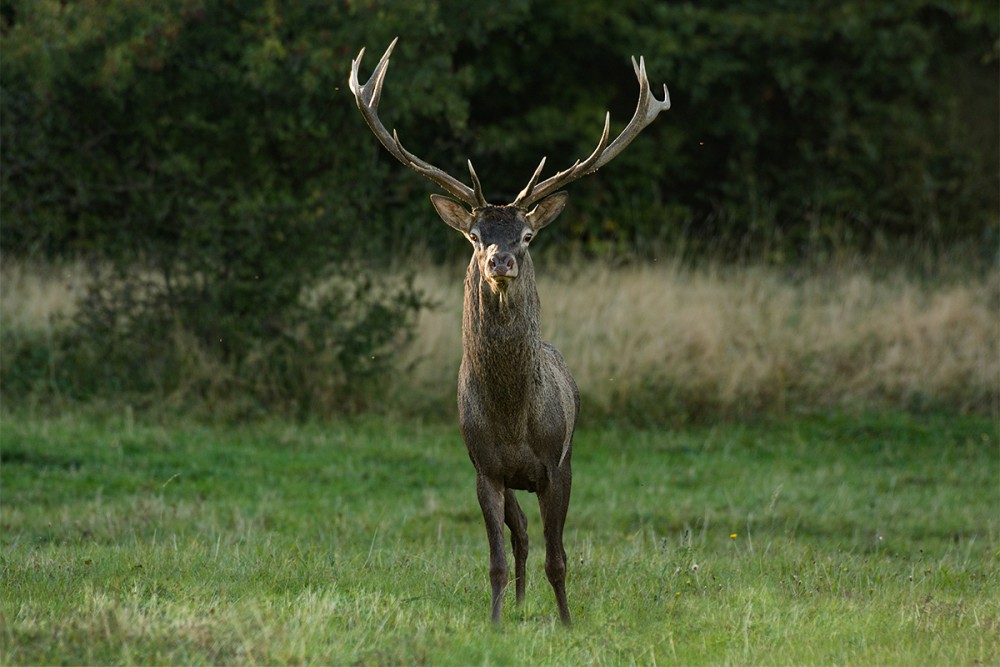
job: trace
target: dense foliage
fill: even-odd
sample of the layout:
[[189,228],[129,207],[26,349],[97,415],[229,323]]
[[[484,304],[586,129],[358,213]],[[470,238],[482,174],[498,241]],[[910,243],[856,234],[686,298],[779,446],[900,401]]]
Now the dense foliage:
[[898,0],[877,3],[801,2],[535,2],[525,0],[497,5],[440,1],[308,3],[188,0],[85,2],[3,3],[3,243],[8,250],[164,256],[188,245],[225,245],[246,261],[248,275],[291,269],[283,257],[356,247],[363,228],[366,250],[404,247],[425,234],[427,182],[400,169],[366,133],[345,84],[349,61],[363,45],[369,49],[364,75],[394,35],[401,35],[381,113],[418,154],[465,178],[464,159],[472,157],[494,201],[519,191],[542,153],[554,169],[590,152],[605,109],[620,128],[630,115],[636,90],[628,55],[644,53],[653,84],[670,83],[674,107],[604,173],[574,187],[574,226],[559,233],[581,239],[608,234],[631,241],[665,227],[739,231],[764,223],[795,239],[823,233],[837,223],[863,241],[875,234],[969,238],[989,232],[996,220],[996,8],[977,3]]
[[522,187],[542,154],[554,170],[590,153],[607,108],[618,130],[631,114],[636,87],[628,56],[643,54],[654,88],[668,81],[674,106],[610,167],[574,186],[572,211],[549,235],[551,245],[571,244],[589,251],[642,249],[649,239],[769,253],[778,260],[830,246],[911,237],[935,242],[972,241],[994,248],[997,238],[997,8],[984,3],[923,0],[810,3],[752,0],[699,2],[563,0],[472,3],[446,0],[306,2],[255,0],[2,1],[0,242],[8,255],[97,258],[112,272],[94,283],[72,349],[82,340],[132,340],[138,355],[120,368],[149,356],[148,342],[176,333],[242,377],[258,377],[262,345],[283,347],[287,357],[309,349],[336,356],[340,365],[378,373],[366,360],[395,339],[421,301],[410,287],[360,281],[357,259],[380,264],[420,243],[450,255],[461,241],[436,224],[425,197],[433,187],[392,160],[366,130],[345,83],[350,59],[365,46],[364,77],[394,35],[401,35],[380,112],[414,152],[461,177],[471,156],[492,201],[506,201]]

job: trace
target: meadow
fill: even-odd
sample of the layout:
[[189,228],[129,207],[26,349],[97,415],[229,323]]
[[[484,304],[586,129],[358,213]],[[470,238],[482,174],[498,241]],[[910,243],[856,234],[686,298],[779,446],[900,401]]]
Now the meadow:
[[[582,389],[584,410],[574,449],[574,488],[566,535],[573,629],[562,629],[545,575],[537,504],[524,494],[531,544],[526,605],[517,608],[510,593],[499,630],[488,623],[487,549],[471,468],[455,424],[454,385],[460,346],[461,267],[427,267],[417,279],[435,307],[420,314],[414,339],[368,414],[235,419],[232,412],[186,411],[187,398],[167,395],[156,409],[134,407],[126,400],[81,404],[51,396],[5,396],[0,413],[0,664],[888,664],[997,664],[1000,660],[1000,451],[995,409],[1000,371],[998,269],[943,268],[929,277],[900,267],[845,263],[803,272],[764,266],[561,264],[538,260],[544,333],[564,351]],[[72,313],[86,272],[74,265],[42,267],[6,262],[0,273],[0,314],[6,334],[46,341]]]
[[469,462],[453,424],[369,416],[323,424],[274,422],[229,426],[76,412],[54,417],[25,411],[6,412],[0,425],[3,466],[1,603],[4,664],[996,664],[1000,657],[1000,524],[997,513],[998,444],[995,423],[984,417],[946,415],[821,415],[674,429],[590,426],[579,432],[574,451],[574,491],[566,538],[573,629],[562,629],[544,573],[537,505],[525,496],[531,542],[526,605],[517,608],[510,593],[501,629],[489,626],[486,545]]

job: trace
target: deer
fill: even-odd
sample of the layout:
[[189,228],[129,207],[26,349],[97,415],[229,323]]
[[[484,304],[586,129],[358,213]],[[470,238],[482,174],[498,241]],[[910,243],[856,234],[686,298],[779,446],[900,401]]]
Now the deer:
[[476,491],[488,536],[492,623],[499,626],[509,577],[503,525],[509,528],[514,561],[515,596],[518,606],[524,605],[528,548],[527,520],[514,492],[519,489],[537,494],[545,545],[545,574],[553,590],[562,624],[572,625],[566,593],[567,556],[562,542],[572,486],[572,445],[581,403],[579,389],[562,354],[540,336],[540,304],[529,247],[537,234],[561,214],[569,197],[562,187],[603,167],[621,153],[671,103],[666,84],[662,102],[651,93],[643,58],[631,60],[639,85],[639,100],[632,119],[615,140],[609,143],[610,111],[605,116],[604,129],[597,146],[590,156],[539,182],[546,160],[544,156],[527,184],[511,203],[499,206],[488,203],[471,160],[467,161],[472,187],[404,149],[396,131],[389,132],[378,117],[378,109],[389,60],[398,38],[394,38],[365,84],[358,82],[364,47],[352,61],[349,86],[364,120],[385,149],[404,165],[420,173],[453,197],[431,194],[431,204],[442,221],[466,237],[474,250],[465,276],[462,330],[462,352],[457,394],[460,431],[476,473]]

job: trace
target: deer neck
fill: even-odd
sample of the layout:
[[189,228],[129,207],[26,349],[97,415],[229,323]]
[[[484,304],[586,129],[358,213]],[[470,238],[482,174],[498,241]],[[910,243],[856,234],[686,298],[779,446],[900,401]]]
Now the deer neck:
[[473,375],[492,378],[490,384],[495,385],[497,377],[505,378],[503,384],[509,384],[521,393],[532,382],[540,343],[539,302],[530,258],[526,256],[520,267],[520,275],[502,294],[495,291],[484,279],[475,260],[471,262],[466,276],[463,321],[463,363]]

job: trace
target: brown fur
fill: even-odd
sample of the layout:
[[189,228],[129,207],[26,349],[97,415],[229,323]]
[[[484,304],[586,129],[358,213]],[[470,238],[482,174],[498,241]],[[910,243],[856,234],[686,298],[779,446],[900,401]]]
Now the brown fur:
[[461,205],[442,197],[431,198],[443,220],[468,236],[475,250],[465,279],[463,327],[463,356],[458,381],[458,402],[461,431],[477,475],[477,493],[484,516],[490,548],[490,576],[492,591],[492,620],[499,623],[508,575],[503,526],[509,526],[515,561],[516,602],[523,603],[528,545],[526,520],[514,494],[515,489],[537,493],[541,511],[546,550],[545,572],[554,590],[562,622],[571,623],[565,591],[566,557],[561,538],[570,499],[572,438],[579,409],[579,391],[560,352],[540,338],[540,305],[525,234],[534,234],[557,216],[565,202],[565,194],[559,193],[544,200],[529,214],[514,206],[480,208],[469,214]]

